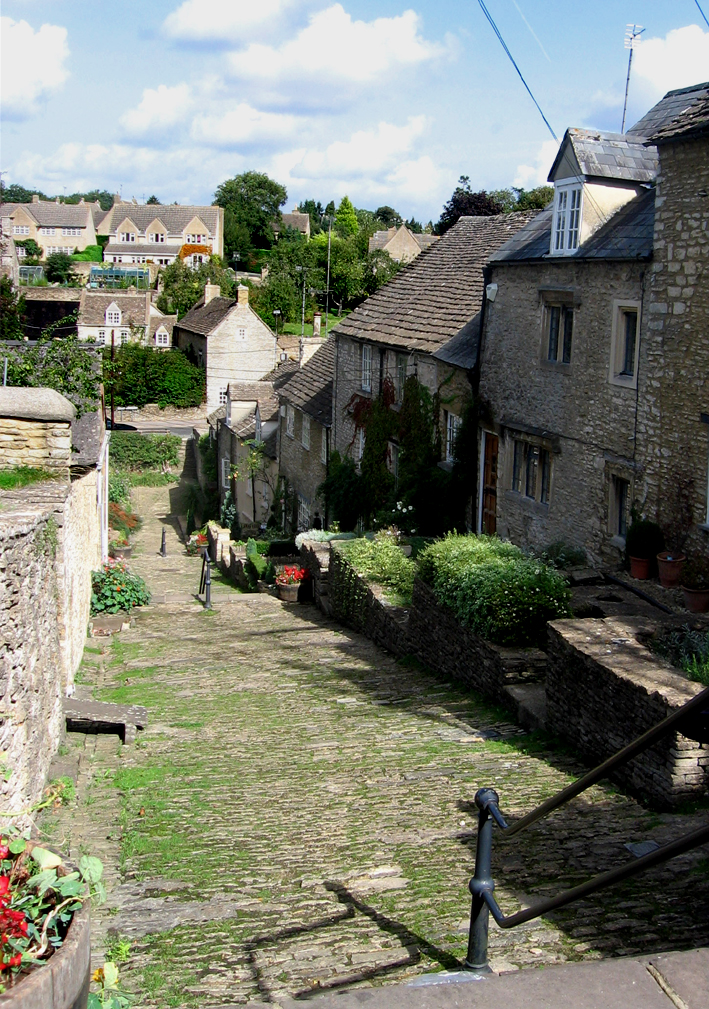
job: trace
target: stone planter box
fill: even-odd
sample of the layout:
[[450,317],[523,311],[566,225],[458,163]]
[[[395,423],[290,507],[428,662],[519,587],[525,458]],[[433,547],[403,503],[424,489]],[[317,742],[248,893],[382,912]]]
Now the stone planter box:
[[132,555],[132,545],[122,546],[112,545],[109,552],[111,556],[117,559],[129,559]]
[[88,900],[74,916],[63,944],[44,966],[34,970],[15,986],[0,996],[0,1009],[87,1009],[90,979],[90,910]]

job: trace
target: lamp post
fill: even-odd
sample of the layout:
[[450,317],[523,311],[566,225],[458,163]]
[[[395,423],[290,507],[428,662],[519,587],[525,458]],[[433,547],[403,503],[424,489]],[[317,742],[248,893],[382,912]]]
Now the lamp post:
[[236,252],[232,254],[232,258],[235,264],[234,270],[236,275],[238,275],[238,268],[238,263],[241,257],[240,258],[240,253]]
[[302,297],[301,333],[301,339],[304,339],[304,322],[305,300],[305,289],[307,269],[301,265],[295,267],[296,272],[302,273],[303,288]]

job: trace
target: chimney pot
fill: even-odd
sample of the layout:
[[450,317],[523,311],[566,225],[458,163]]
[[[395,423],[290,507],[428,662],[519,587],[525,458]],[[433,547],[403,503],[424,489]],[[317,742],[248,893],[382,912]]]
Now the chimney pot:
[[237,301],[239,305],[248,305],[249,301],[249,290],[246,285],[240,284],[237,289]]
[[32,203],[34,204],[39,203],[39,195],[37,194],[33,194],[32,197]]
[[207,283],[205,286],[204,295],[204,302],[205,306],[211,302],[215,298],[220,297],[220,287],[216,284]]

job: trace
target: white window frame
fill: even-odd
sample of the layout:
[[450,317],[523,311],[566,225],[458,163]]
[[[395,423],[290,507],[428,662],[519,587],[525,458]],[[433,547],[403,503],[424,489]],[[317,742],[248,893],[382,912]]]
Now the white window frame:
[[291,404],[286,404],[286,433],[289,438],[294,438],[295,410]]
[[167,331],[163,329],[160,329],[156,331],[155,337],[157,346],[162,346],[166,347],[169,346],[169,335]]
[[16,252],[18,260],[26,258],[27,254],[26,249],[22,246],[16,246]]
[[[613,304],[613,314],[609,371],[609,382],[614,385],[633,389],[637,388],[639,354],[640,344],[641,301],[633,299],[614,299]],[[636,315],[635,341],[632,373],[626,373],[624,369],[626,361],[626,321],[631,312]]]
[[120,326],[122,321],[122,314],[119,308],[114,310],[108,307],[105,314],[106,326]]
[[82,228],[67,227],[63,227],[61,232],[63,236],[81,236],[82,232]]
[[130,334],[129,330],[125,329],[121,329],[119,336],[120,338],[120,342],[123,343],[129,340]]
[[302,447],[306,450],[310,450],[310,416],[303,412],[301,412],[301,441]]
[[582,218],[583,188],[582,179],[575,179],[555,184],[554,210],[553,214],[550,245],[550,255],[567,255],[576,251],[579,248]]
[[227,388],[229,388],[225,386],[219,388],[219,404],[224,406],[227,402]]
[[158,244],[165,243],[166,237],[165,233],[159,232],[151,233],[148,237],[149,242],[153,244]]
[[321,451],[320,455],[321,463],[326,466],[328,461],[328,436],[326,427],[321,427]]
[[361,346],[361,391],[372,392],[372,348],[370,344],[363,343]]
[[363,457],[366,439],[365,435],[364,428],[360,427],[357,432],[356,439],[356,460],[357,464],[361,463]]
[[134,243],[136,240],[136,233],[120,233],[120,242],[125,243]]
[[462,421],[460,417],[449,411],[444,411],[446,424],[446,435],[445,458],[447,462],[454,462],[455,444],[460,431]]
[[30,229],[28,225],[13,225],[13,235],[30,235]]
[[45,236],[54,236],[56,233],[56,227],[51,227],[43,226],[39,228],[39,234]]

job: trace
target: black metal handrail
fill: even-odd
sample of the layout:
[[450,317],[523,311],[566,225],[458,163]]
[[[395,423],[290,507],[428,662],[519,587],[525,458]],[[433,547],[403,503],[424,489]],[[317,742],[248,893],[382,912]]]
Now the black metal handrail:
[[211,559],[206,547],[203,553],[203,562],[198,595],[205,594],[204,607],[208,610],[212,608],[211,601]]
[[507,837],[513,836],[578,795],[599,780],[673,730],[682,728],[686,735],[703,742],[709,741],[709,688],[706,688],[679,709],[571,785],[566,787],[510,827],[499,809],[499,795],[491,788],[480,788],[474,798],[479,810],[475,873],[469,884],[472,900],[468,949],[463,968],[482,973],[489,972],[487,948],[489,913],[501,928],[512,928],[639,873],[652,866],[673,858],[709,841],[709,824],[702,827],[638,859],[596,876],[579,885],[509,916],[504,915],[493,895],[495,887],[491,869],[493,822],[497,824]]

